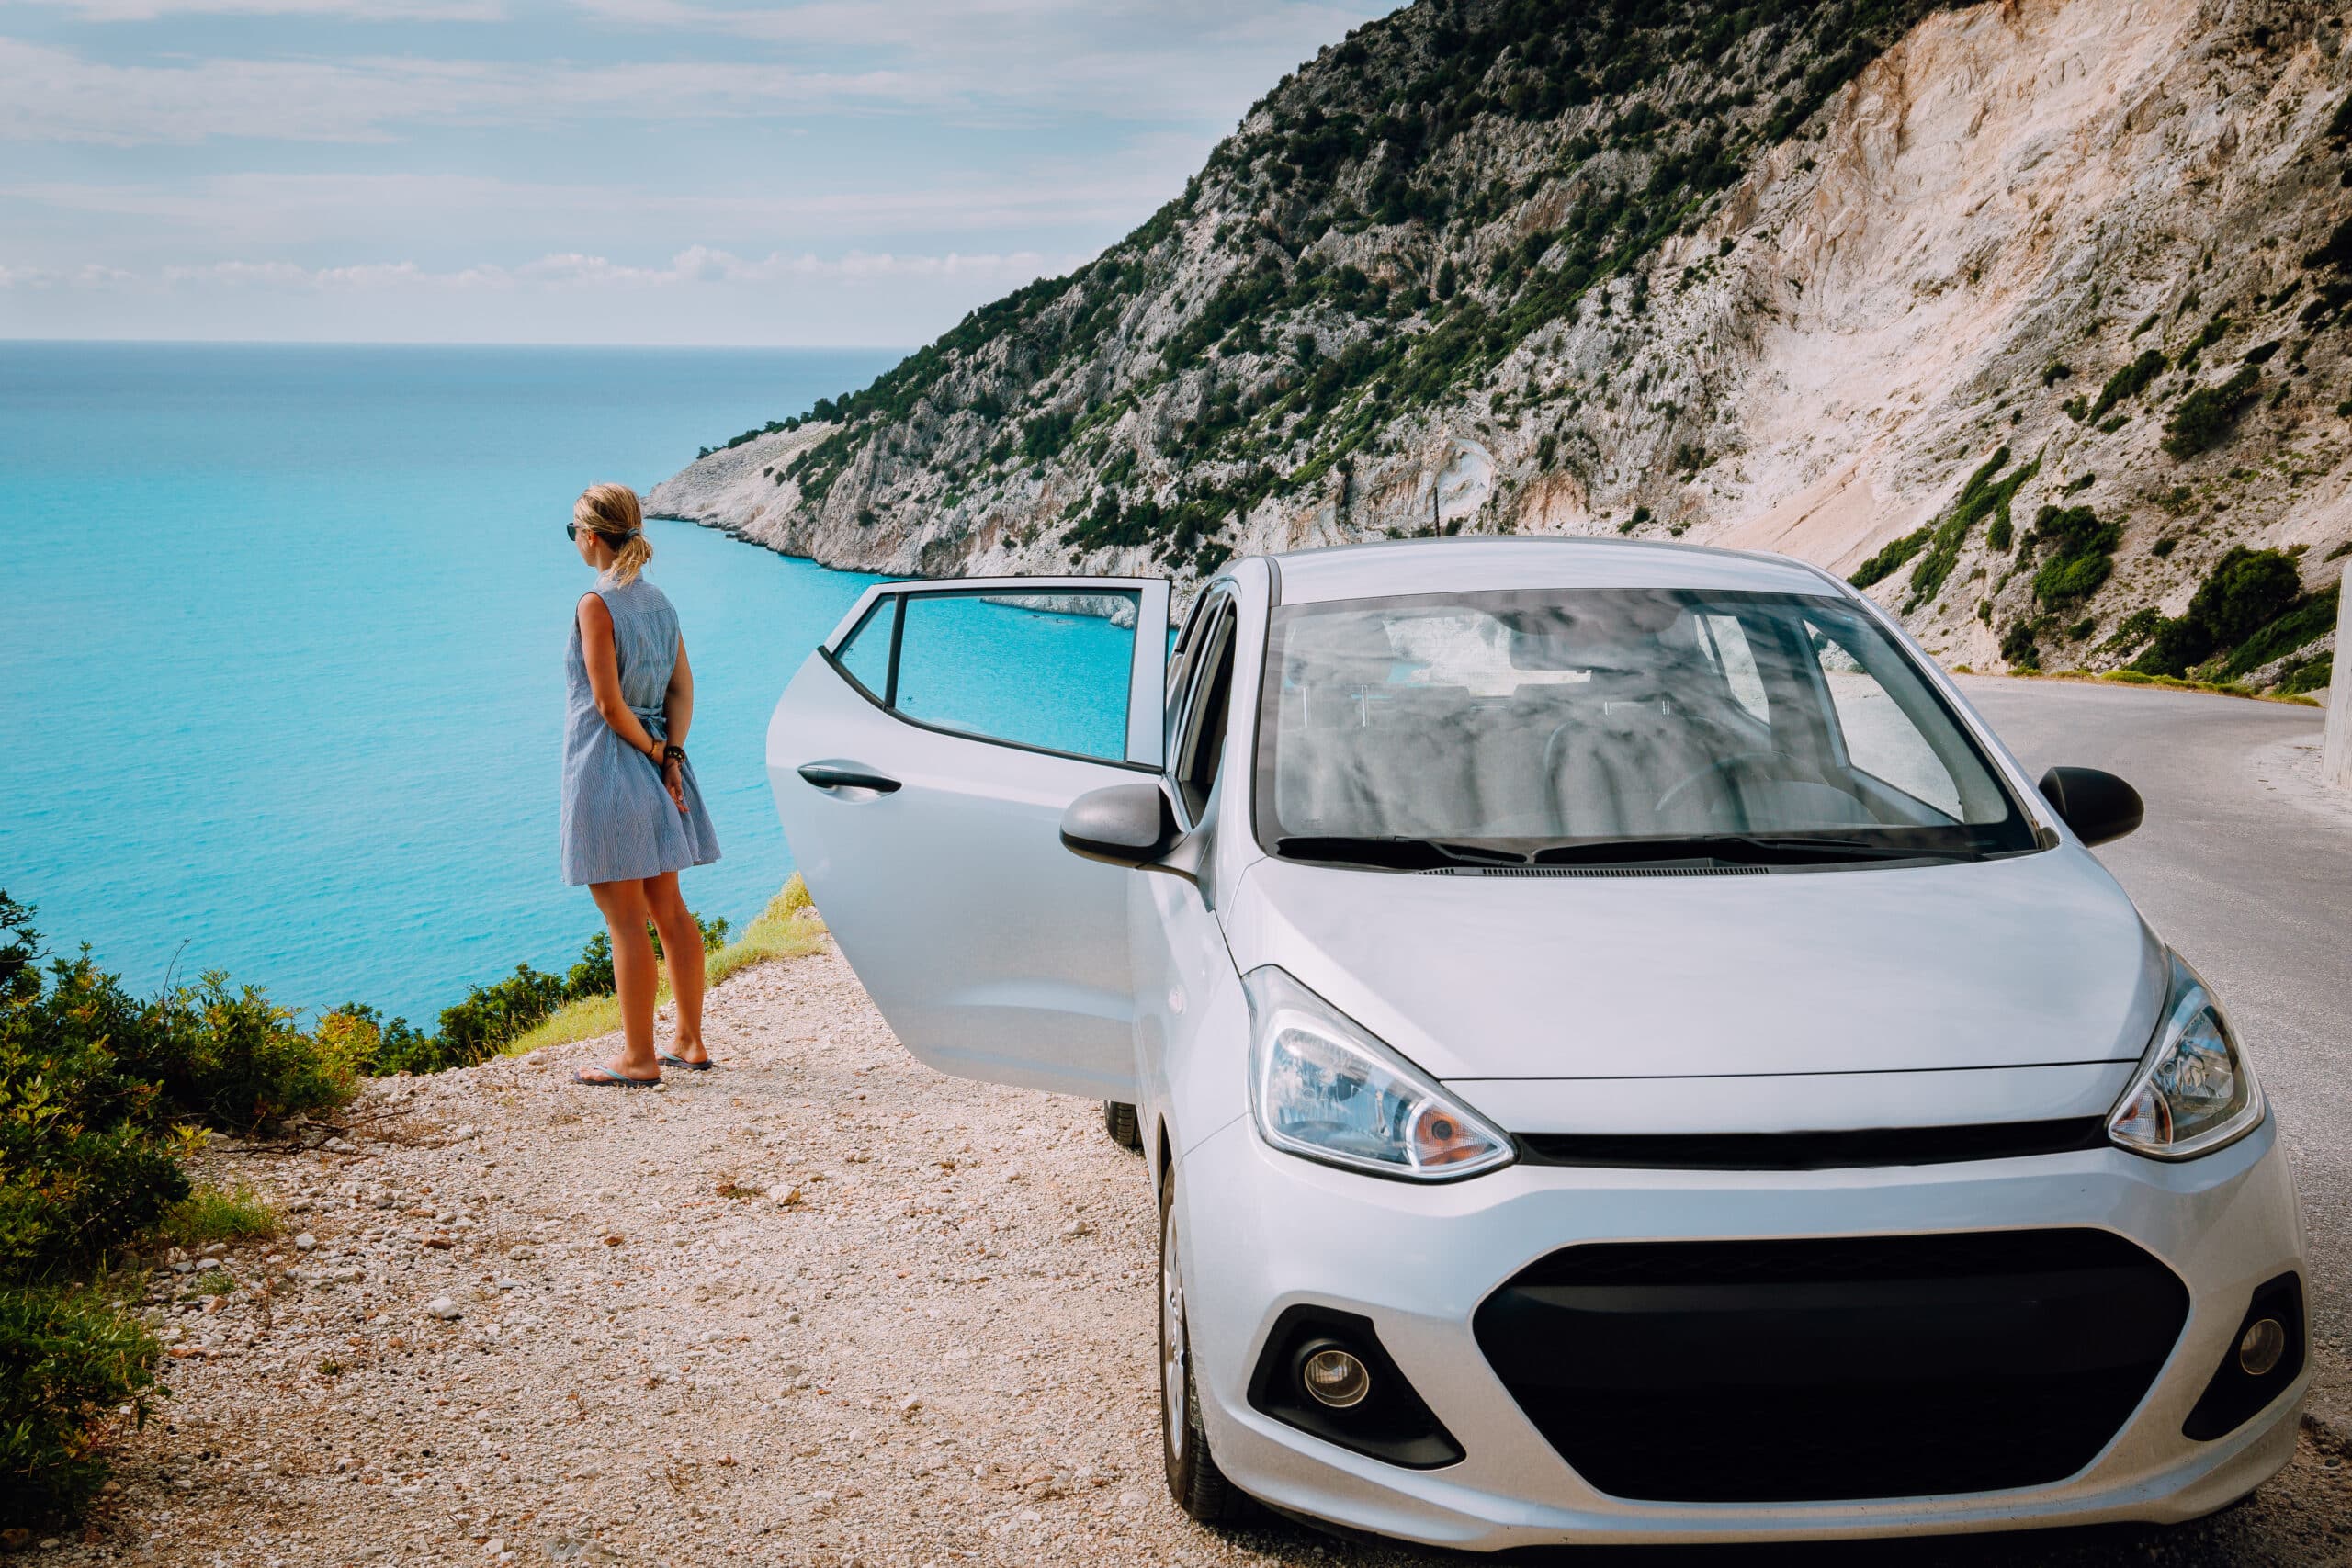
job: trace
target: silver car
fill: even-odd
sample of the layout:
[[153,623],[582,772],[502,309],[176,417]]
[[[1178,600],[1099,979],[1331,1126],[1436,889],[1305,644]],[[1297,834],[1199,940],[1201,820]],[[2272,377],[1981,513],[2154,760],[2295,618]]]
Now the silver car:
[[2062,767],[2034,783],[1898,626],[1834,577],[1781,558],[1614,541],[1433,539],[1238,560],[1204,585],[1170,645],[1168,585],[1147,579],[1033,578],[877,584],[795,676],[769,731],[771,783],[791,846],[842,951],[908,1049],[943,1071],[1105,1100],[1114,1131],[1139,1144],[1160,1204],[1163,1429],[1168,1483],[1193,1517],[1218,1522],[1250,1506],[1447,1547],[1842,1537],[2197,1517],[2245,1495],[2290,1458],[2307,1372],[2303,1234],[2275,1120],[2217,1000],[2086,848],[2139,824],[2140,798],[2110,774]]

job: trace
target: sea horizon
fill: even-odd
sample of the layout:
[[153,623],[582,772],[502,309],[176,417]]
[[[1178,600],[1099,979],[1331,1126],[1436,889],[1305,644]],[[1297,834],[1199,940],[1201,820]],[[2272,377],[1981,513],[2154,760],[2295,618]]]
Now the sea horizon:
[[[0,889],[33,907],[49,951],[70,956],[83,942],[140,993],[217,969],[310,1013],[357,1000],[430,1026],[439,1010],[523,963],[560,970],[602,924],[585,890],[560,884],[554,846],[563,652],[571,605],[591,580],[560,531],[580,488],[612,478],[646,491],[707,446],[864,384],[894,361],[879,351],[625,345],[0,339],[0,473],[17,519],[16,570],[0,581],[0,644],[17,680],[22,723],[40,743],[0,756]],[[682,879],[690,904],[742,926],[792,869],[763,775],[765,720],[793,666],[872,578],[830,570],[687,523],[654,521],[651,578],[678,603],[699,686],[692,745],[725,855]]]

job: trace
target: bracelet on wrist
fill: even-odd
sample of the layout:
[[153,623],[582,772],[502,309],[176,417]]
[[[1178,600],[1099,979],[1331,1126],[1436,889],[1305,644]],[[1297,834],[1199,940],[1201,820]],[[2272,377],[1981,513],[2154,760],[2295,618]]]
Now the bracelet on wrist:
[[671,761],[676,761],[682,764],[685,762],[687,754],[683,747],[673,744],[664,744],[662,761],[665,765]]

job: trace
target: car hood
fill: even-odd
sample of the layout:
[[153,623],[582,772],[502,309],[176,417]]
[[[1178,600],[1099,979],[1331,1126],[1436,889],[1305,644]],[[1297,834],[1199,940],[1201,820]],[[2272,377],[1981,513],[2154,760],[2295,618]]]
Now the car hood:
[[1240,880],[1226,922],[1239,969],[1276,964],[1441,1080],[1722,1078],[1809,1075],[1942,1073],[2077,1065],[2102,1083],[2142,1055],[2156,1022],[2165,978],[2162,949],[2119,886],[2088,852],[2072,846],[1989,862],[1724,875],[1468,875],[1379,873],[1260,860]]

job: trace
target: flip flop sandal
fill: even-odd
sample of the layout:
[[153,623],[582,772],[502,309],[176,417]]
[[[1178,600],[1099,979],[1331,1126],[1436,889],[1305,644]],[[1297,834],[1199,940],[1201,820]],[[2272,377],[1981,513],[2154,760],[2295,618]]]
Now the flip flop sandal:
[[712,1070],[716,1065],[713,1061],[707,1059],[699,1062],[688,1061],[667,1053],[659,1055],[658,1060],[665,1068],[676,1068],[689,1071],[701,1072]]
[[607,1067],[599,1066],[576,1070],[573,1076],[573,1082],[583,1085],[620,1087],[629,1089],[648,1089],[658,1085],[662,1080],[658,1077],[642,1079],[617,1073]]

